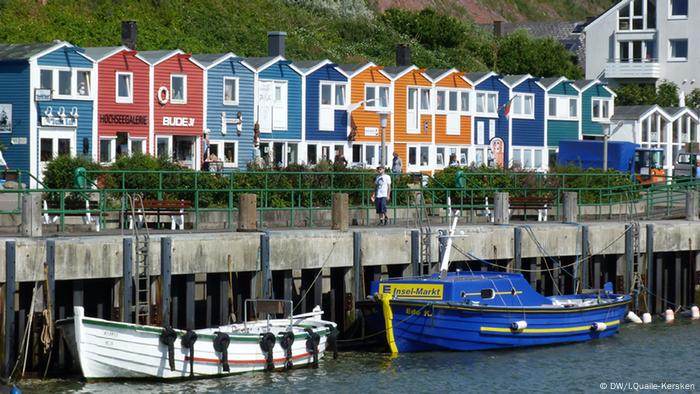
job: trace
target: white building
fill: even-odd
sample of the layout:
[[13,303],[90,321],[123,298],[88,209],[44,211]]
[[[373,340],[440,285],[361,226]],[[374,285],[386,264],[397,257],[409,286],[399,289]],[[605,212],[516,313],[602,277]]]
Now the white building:
[[657,83],[666,80],[676,83],[682,91],[687,93],[700,85],[700,51],[694,50],[700,42],[700,0],[621,0],[585,27],[583,31],[585,43],[585,73],[587,79],[602,79],[614,86],[623,83]]

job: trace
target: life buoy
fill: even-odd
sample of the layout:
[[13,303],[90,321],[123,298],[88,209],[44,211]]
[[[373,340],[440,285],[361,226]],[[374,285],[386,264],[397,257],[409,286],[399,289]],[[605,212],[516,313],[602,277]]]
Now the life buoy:
[[164,105],[168,103],[170,98],[170,94],[168,88],[164,86],[162,86],[158,89],[157,96],[158,102],[162,105]]

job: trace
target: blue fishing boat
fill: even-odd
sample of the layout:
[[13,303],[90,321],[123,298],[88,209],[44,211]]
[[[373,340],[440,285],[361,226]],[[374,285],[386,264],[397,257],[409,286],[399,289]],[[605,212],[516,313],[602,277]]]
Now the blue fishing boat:
[[[546,297],[536,292],[521,274],[504,272],[447,272],[451,238],[448,238],[446,251],[441,267],[441,272],[428,277],[387,279],[371,282],[372,299],[357,304],[364,313],[368,332],[378,334],[384,331],[391,353],[442,350],[471,350],[498,349],[577,342],[608,337],[618,332],[631,300],[629,295],[613,294],[611,284],[606,284],[603,290],[588,293]],[[455,234],[453,225],[449,236]]]

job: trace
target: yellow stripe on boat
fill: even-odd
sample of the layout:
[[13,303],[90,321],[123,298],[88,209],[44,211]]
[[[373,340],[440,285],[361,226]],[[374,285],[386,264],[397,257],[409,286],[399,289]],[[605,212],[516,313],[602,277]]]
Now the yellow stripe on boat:
[[[544,328],[540,329],[536,328],[526,328],[522,330],[518,331],[514,331],[510,328],[494,327],[480,327],[480,331],[485,332],[515,333],[564,333],[568,332],[589,331],[591,330],[591,324],[586,326],[570,327],[548,328]],[[609,327],[614,326],[621,324],[619,320],[604,323]]]
[[393,355],[398,353],[397,347],[395,341],[393,330],[393,315],[390,304],[390,300],[392,299],[392,294],[380,294],[383,308],[383,314],[385,322],[385,326],[387,342],[389,346],[390,350]]

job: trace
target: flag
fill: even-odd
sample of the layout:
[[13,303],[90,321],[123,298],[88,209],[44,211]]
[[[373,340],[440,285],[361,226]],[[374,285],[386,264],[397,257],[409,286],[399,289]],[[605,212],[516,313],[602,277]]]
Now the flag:
[[515,98],[516,97],[513,97],[505,104],[500,108],[504,111],[503,112],[505,117],[508,118],[510,114],[512,106],[512,103]]

